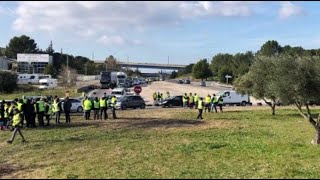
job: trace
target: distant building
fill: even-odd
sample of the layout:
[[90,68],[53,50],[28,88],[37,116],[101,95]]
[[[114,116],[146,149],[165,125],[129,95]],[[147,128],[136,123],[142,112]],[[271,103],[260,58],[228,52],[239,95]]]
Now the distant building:
[[4,57],[0,57],[0,70],[9,70],[9,59],[8,59]]
[[17,56],[17,62],[18,66],[17,71],[19,73],[27,73],[40,74],[44,73],[44,71],[45,67],[49,64],[52,64],[53,58],[48,54],[23,54],[18,53]]

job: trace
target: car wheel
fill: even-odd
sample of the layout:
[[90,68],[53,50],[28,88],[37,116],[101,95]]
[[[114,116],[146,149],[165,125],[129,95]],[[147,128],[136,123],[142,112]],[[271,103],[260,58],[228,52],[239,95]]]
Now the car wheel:
[[83,108],[81,106],[77,108],[77,112],[82,113],[83,112]]
[[126,107],[128,106],[125,105],[121,106],[122,111],[123,110],[126,110],[128,108]]
[[241,106],[246,106],[247,104],[246,100],[245,102],[244,100],[242,103],[241,101]]
[[168,107],[171,108],[174,106],[171,104],[169,104]]
[[142,104],[141,107],[141,109],[145,109],[145,104]]

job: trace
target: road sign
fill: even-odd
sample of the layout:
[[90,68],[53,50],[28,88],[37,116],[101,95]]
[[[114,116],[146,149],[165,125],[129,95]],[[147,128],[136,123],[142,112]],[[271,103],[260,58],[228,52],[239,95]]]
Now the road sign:
[[141,93],[142,89],[141,86],[135,86],[134,88],[134,92],[138,94]]
[[228,75],[226,75],[225,78],[232,78],[232,76]]

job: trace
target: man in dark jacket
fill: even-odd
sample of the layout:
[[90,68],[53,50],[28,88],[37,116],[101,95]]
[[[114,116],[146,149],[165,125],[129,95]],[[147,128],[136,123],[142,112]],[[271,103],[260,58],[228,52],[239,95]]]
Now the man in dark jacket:
[[32,104],[30,99],[27,99],[25,106],[25,115],[24,113],[26,120],[26,127],[34,127],[35,123],[33,123],[33,120],[32,120],[34,112],[35,112],[34,105]]
[[65,113],[66,121],[66,123],[70,123],[70,113],[72,105],[71,100],[70,102],[69,97],[66,97],[63,104],[63,108]]

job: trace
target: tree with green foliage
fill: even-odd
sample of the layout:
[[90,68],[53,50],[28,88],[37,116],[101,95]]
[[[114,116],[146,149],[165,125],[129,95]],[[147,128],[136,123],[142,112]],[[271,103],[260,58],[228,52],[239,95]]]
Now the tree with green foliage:
[[53,66],[54,65],[49,64],[47,65],[46,66],[44,70],[44,74],[49,74],[54,78],[56,78],[57,74],[57,72]]
[[177,73],[179,76],[184,75],[186,75],[192,73],[192,69],[194,65],[192,62],[191,64],[190,64],[183,68],[179,69]]
[[[276,58],[274,56],[272,60],[276,62],[276,76],[275,85],[277,89],[278,96],[281,101],[286,104],[295,104],[301,116],[308,120],[313,127],[315,128],[316,132],[315,138],[313,139],[312,143],[316,144],[320,144],[320,115],[317,117],[311,112],[310,107],[310,101],[320,102],[320,56],[306,56],[296,57],[294,56],[284,55]],[[305,110],[301,109],[305,105]]]
[[25,35],[23,35],[19,37],[16,36],[11,39],[9,43],[6,47],[5,54],[8,58],[17,58],[17,54],[20,53],[35,53],[39,52],[37,45],[34,40],[29,37]]
[[110,55],[110,56],[106,58],[105,63],[107,63],[107,69],[110,70],[115,71],[119,71],[121,69],[120,65],[117,64],[117,59],[113,57],[115,56]]
[[203,59],[199,61],[193,66],[192,73],[193,77],[199,79],[203,80],[204,79],[208,78],[208,77],[212,76],[212,73],[210,69],[209,70],[209,65],[207,61],[207,59]]
[[268,41],[262,45],[260,49],[257,53],[258,54],[264,56],[271,56],[279,54],[282,52],[282,48],[277,41],[273,40],[270,40]]
[[[276,74],[275,68],[276,70],[275,62],[269,58],[265,56],[256,56],[253,64],[250,68],[249,72],[244,75],[239,77],[235,80],[234,85],[235,89],[243,94],[247,94],[251,95],[256,98],[264,100],[264,102],[270,106],[272,111],[272,115],[275,115],[275,109],[277,102],[277,95],[275,83],[276,79]],[[267,100],[271,100],[271,102]]]
[[17,90],[17,74],[11,72],[1,71],[0,72],[0,92],[7,93],[13,92],[16,88]]
[[175,71],[172,71],[172,74],[171,72],[170,77],[171,79],[175,79],[178,75],[179,74]]

